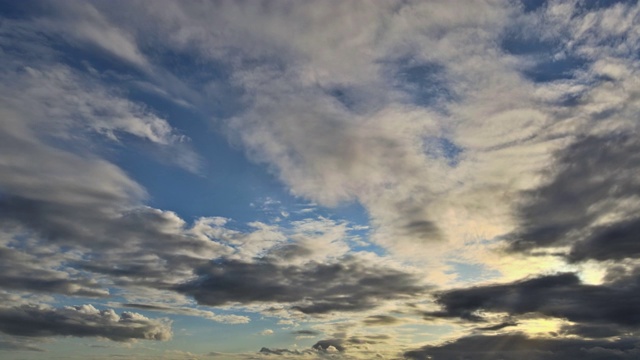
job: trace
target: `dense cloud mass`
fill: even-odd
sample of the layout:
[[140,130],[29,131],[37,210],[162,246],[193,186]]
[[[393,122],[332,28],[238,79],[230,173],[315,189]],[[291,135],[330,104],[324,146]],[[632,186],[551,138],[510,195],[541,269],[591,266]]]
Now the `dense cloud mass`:
[[512,248],[518,250],[532,250],[551,247],[570,246],[569,252],[566,256],[570,261],[599,260],[619,260],[638,257],[640,249],[637,240],[637,229],[640,225],[640,219],[637,215],[640,186],[637,175],[640,168],[640,144],[634,135],[616,133],[597,136],[590,136],[579,139],[558,153],[556,162],[549,175],[550,181],[541,187],[527,192],[524,203],[520,209],[519,215],[522,219],[519,232],[512,234]]
[[[601,285],[583,285],[575,274],[567,273],[524,280],[508,284],[477,287],[449,291],[436,295],[437,302],[442,305],[443,310],[425,314],[426,317],[457,317],[473,321],[483,321],[482,313],[505,313],[513,315],[535,314],[563,319],[583,325],[588,324],[607,327],[613,325],[618,327],[617,335],[626,332],[630,329],[637,329],[640,324],[640,315],[637,311],[637,302],[640,297],[640,279],[635,275],[621,278],[614,282]],[[567,330],[583,333],[587,328],[578,326]]]
[[421,349],[405,352],[405,358],[414,360],[431,359],[443,360],[478,359],[529,360],[554,360],[575,359],[596,360],[615,359],[624,360],[637,358],[640,354],[636,338],[622,338],[610,341],[604,340],[595,341],[572,338],[530,338],[521,334],[513,334],[509,335],[483,336],[464,337],[441,345],[427,346]]
[[99,310],[90,305],[59,308],[23,305],[19,307],[0,308],[0,331],[6,334],[25,337],[71,336],[80,337],[101,337],[116,341],[130,341],[139,339],[150,340],[161,340],[165,341],[171,339],[172,335],[169,322],[165,320],[155,320],[136,313],[124,312],[119,315],[113,310]]
[[640,4],[636,1],[561,0],[305,1],[108,1],[74,0],[59,2],[34,0],[0,3],[0,221],[0,348],[3,358],[85,358],[89,348],[95,358],[184,359],[222,358],[347,359],[630,359],[640,357],[640,139]]
[[193,281],[177,286],[176,290],[192,296],[200,303],[213,306],[234,303],[272,302],[293,304],[293,308],[307,314],[320,314],[338,311],[361,311],[380,305],[382,301],[392,299],[412,298],[425,292],[427,288],[419,285],[417,280],[414,276],[396,270],[372,267],[356,257],[343,259],[338,263],[322,264],[311,262],[301,266],[284,266],[264,261],[249,263],[234,261],[227,261],[208,265],[197,270],[199,277]]

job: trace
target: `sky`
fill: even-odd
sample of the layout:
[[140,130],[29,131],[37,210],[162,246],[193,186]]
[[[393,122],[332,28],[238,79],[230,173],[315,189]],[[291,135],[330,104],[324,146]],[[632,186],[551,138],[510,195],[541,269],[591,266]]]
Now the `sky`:
[[572,0],[288,1],[71,1],[0,1],[0,358],[5,359],[345,359],[472,360],[640,359],[640,6],[637,1]]

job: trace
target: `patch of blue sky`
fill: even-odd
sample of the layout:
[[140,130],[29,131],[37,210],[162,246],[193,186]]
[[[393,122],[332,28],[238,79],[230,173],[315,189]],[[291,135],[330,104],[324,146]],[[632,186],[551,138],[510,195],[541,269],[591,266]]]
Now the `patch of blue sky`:
[[[576,3],[576,9],[580,12],[584,12],[597,10],[610,7],[620,3],[625,4],[632,4],[637,2],[637,0],[581,0]],[[522,6],[525,13],[534,12],[544,8],[548,5],[549,1],[547,0],[519,0]]]
[[586,59],[574,56],[567,56],[559,59],[549,58],[542,58],[537,61],[536,64],[523,70],[523,74],[532,81],[540,83],[545,82],[549,82],[559,80],[566,80],[573,79],[576,73],[586,67],[587,63]]
[[98,46],[85,41],[77,40],[69,40],[63,36],[50,35],[48,38],[48,44],[55,53],[59,56],[57,61],[78,71],[91,73],[95,75],[99,75],[104,84],[117,84],[119,87],[137,77],[144,76],[144,69],[137,67],[108,51]]
[[471,283],[475,282],[484,281],[492,279],[496,279],[500,276],[500,272],[496,270],[487,268],[485,265],[477,263],[469,263],[454,261],[450,261],[446,263],[453,268],[445,273],[450,274],[456,274],[456,281],[461,282],[467,282]]
[[[210,58],[205,58],[192,53],[171,51],[166,49],[149,48],[145,53],[152,53],[148,56],[154,64],[164,69],[171,69],[171,74],[178,80],[187,84],[190,89],[196,89],[201,97],[196,105],[198,109],[208,116],[217,119],[225,119],[236,115],[244,109],[243,96],[244,92],[242,88],[235,85],[232,79],[233,67],[226,62]],[[169,81],[173,79],[164,79]]]
[[516,55],[542,55],[540,54],[550,55],[558,52],[561,48],[560,42],[542,38],[525,32],[520,28],[515,25],[507,30],[502,39],[500,45],[502,50],[509,54]]
[[522,5],[525,13],[534,12],[546,6],[547,2],[546,0],[519,0]]
[[15,19],[32,18],[39,15],[43,15],[50,11],[49,6],[46,2],[34,1],[0,1],[0,13],[4,19]]
[[445,111],[444,103],[455,100],[456,97],[448,82],[445,65],[434,62],[425,62],[419,61],[411,57],[405,57],[398,60],[392,61],[387,64],[396,89],[405,93],[412,104],[424,107],[430,107],[440,111]]
[[611,7],[617,4],[633,4],[637,3],[637,0],[582,0],[577,3],[577,9],[585,11],[592,11]]
[[514,26],[513,28],[507,31],[501,42],[501,47],[504,52],[523,58],[525,66],[520,70],[525,77],[535,82],[541,83],[559,80],[573,79],[578,71],[583,70],[588,63],[587,59],[567,52],[557,40],[543,39],[527,32]]
[[464,152],[464,148],[457,145],[451,140],[444,137],[428,137],[423,140],[424,151],[428,156],[435,159],[443,159],[449,166],[454,167],[459,163],[461,156]]
[[122,149],[111,154],[112,160],[146,188],[150,196],[149,205],[155,207],[174,211],[184,218],[190,220],[203,216],[225,216],[241,222],[255,221],[261,214],[260,210],[249,205],[257,199],[269,196],[284,198],[290,197],[284,186],[262,165],[250,162],[241,150],[230,146],[227,137],[215,130],[207,119],[197,113],[176,104],[158,101],[151,104],[158,113],[177,126],[180,133],[190,138],[188,145],[202,158],[199,174],[193,174],[179,167],[169,165],[157,159],[150,158],[149,151],[133,151]]
[[352,90],[348,88],[344,87],[335,87],[328,90],[328,94],[332,96],[335,99],[343,106],[347,109],[352,111],[357,109],[358,102]]

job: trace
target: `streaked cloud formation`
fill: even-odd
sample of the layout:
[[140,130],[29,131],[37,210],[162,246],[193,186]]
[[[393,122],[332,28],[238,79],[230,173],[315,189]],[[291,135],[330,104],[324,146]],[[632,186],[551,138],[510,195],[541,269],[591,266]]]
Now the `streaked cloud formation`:
[[0,186],[0,353],[7,358],[123,358],[454,359],[478,356],[509,359],[630,359],[638,357],[640,247],[638,240],[640,202],[638,121],[640,114],[640,5],[635,1],[394,1],[375,3],[352,1],[203,1],[83,1],[47,2],[37,0],[0,4]]

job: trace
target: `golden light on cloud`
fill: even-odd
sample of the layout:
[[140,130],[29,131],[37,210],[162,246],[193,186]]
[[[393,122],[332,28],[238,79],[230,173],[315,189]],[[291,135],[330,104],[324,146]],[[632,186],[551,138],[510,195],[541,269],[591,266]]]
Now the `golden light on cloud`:
[[534,319],[527,319],[518,321],[518,329],[524,332],[529,335],[536,336],[549,336],[553,333],[557,333],[563,325],[569,324],[564,320],[556,318],[536,318]]

